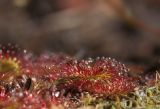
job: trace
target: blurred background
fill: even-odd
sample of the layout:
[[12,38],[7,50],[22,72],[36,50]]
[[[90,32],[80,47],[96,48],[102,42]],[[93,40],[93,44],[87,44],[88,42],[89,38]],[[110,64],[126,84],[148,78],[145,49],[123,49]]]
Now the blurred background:
[[81,58],[102,56],[111,57],[128,62],[147,65],[147,64],[156,63],[160,56],[160,0],[0,0],[0,43],[7,43],[9,42],[18,44],[22,47],[27,49],[37,54],[41,53],[45,51],[62,52],[81,59]]

